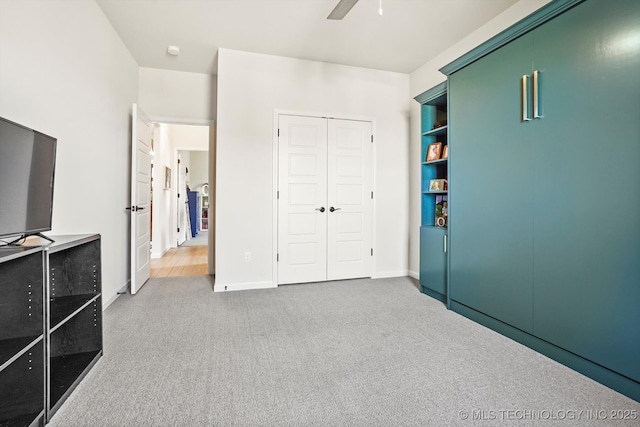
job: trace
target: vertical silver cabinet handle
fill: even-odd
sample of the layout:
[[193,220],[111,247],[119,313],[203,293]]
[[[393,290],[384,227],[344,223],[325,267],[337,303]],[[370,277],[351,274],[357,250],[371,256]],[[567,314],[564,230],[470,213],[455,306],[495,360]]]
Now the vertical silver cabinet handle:
[[528,77],[527,75],[523,75],[521,80],[522,86],[521,84],[522,96],[522,122],[530,121],[531,120],[528,116],[528,105],[527,86]]
[[447,237],[446,233],[443,237],[443,249],[444,253],[447,253]]
[[535,70],[533,73],[533,106],[534,114],[533,118],[536,119],[542,118],[539,109],[539,95],[540,97],[539,88],[539,71]]

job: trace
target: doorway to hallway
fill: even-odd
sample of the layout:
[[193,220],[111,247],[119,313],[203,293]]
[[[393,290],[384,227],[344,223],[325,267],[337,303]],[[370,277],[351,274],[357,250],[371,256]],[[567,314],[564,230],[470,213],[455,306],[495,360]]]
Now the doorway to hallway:
[[152,190],[153,208],[153,233],[151,261],[151,277],[166,277],[204,275],[212,273],[212,246],[215,230],[209,216],[213,216],[213,203],[210,203],[209,188],[215,174],[211,173],[210,140],[210,126],[188,125],[159,123],[154,133],[153,180]]

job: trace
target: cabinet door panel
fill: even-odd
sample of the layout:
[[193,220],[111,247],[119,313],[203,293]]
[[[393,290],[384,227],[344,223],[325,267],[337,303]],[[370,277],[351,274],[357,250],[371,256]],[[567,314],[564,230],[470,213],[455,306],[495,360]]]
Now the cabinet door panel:
[[446,234],[446,229],[442,228],[423,226],[420,230],[420,284],[429,289],[439,293],[444,296],[446,295],[446,255],[444,251],[444,237]]
[[534,69],[540,70],[540,91],[544,118],[535,122],[536,172],[535,201],[535,311],[534,332],[537,336],[636,380],[640,380],[640,206],[640,69],[640,47],[637,40],[640,4],[637,0],[589,0],[534,31]]
[[532,122],[522,123],[521,77],[531,73],[532,37],[526,35],[459,71],[450,77],[450,194],[450,294],[452,299],[530,333],[533,325],[533,167]]

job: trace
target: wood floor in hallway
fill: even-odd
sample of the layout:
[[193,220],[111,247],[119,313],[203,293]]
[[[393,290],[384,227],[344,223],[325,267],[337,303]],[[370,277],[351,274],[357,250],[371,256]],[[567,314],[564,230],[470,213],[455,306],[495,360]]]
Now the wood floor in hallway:
[[152,278],[157,277],[183,277],[203,275],[208,274],[207,262],[208,246],[189,246],[170,249],[161,259],[151,259],[151,270],[150,275]]

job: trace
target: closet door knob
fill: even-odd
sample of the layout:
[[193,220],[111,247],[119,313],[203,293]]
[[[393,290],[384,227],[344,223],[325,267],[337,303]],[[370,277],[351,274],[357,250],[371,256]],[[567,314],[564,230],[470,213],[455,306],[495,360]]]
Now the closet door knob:
[[317,210],[321,212],[321,213],[325,212],[325,208],[323,207],[318,208],[314,209]]
[[336,211],[341,209],[342,208],[338,208],[330,207],[329,211],[332,212]]

